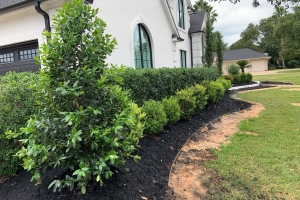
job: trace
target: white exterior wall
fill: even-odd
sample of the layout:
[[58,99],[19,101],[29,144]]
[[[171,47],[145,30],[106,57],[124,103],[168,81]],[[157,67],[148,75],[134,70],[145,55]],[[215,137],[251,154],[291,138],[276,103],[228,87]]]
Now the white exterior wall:
[[[118,44],[115,48],[111,56],[107,57],[107,62],[118,65],[122,64],[127,66],[134,67],[134,61],[133,40],[134,30],[137,24],[142,23],[148,31],[150,37],[152,48],[152,56],[154,68],[167,67],[180,67],[180,50],[184,50],[187,52],[186,57],[187,66],[191,67],[191,47],[188,32],[190,24],[189,21],[189,14],[187,10],[189,0],[184,0],[185,18],[185,30],[179,28],[180,37],[185,40],[181,42],[172,42],[172,34],[176,33],[173,22],[168,11],[165,6],[165,0],[132,0],[128,1],[112,0],[95,0],[91,7],[95,8],[99,8],[99,12],[98,16],[104,20],[107,24],[106,33],[110,34],[117,39]],[[5,14],[0,15],[0,46],[2,46],[38,39],[40,45],[47,40],[41,35],[45,28],[44,19],[42,15],[38,14],[33,6],[29,7]],[[46,11],[51,19],[56,13],[56,9],[61,7],[62,3],[67,0],[54,0],[42,3],[42,9]],[[177,27],[178,21],[177,0],[169,0],[173,17]]]
[[[14,11],[0,16],[0,46],[3,46],[23,42],[38,39],[40,45],[47,40],[41,35],[45,29],[45,22],[43,16],[38,13],[35,9],[33,4],[33,6]],[[55,0],[50,2],[45,3],[41,6],[50,16],[51,19],[53,15],[49,13],[55,13],[56,8],[60,7],[64,1],[59,0]]]
[[[169,67],[180,67],[180,50],[185,50],[187,53],[187,66],[191,66],[190,42],[188,34],[189,26],[189,15],[187,11],[187,1],[184,1],[185,15],[185,30],[179,28],[180,37],[185,40],[182,42],[173,42],[171,37],[173,33],[172,24],[174,22],[169,19],[168,12],[164,7],[165,0],[157,0],[153,1],[145,0],[133,0],[129,1],[109,0],[111,1],[103,0],[98,0],[93,3],[92,7],[100,9],[98,16],[104,20],[107,24],[106,32],[113,35],[117,40],[118,44],[111,56],[108,57],[107,62],[115,64],[125,64],[123,65],[134,67],[133,37],[135,28],[139,23],[143,24],[146,28],[150,37],[152,48],[152,55],[154,68]],[[169,4],[176,24],[178,24],[177,7],[176,0],[170,0]],[[112,7],[117,12],[112,11]]]
[[204,39],[204,33],[196,33],[191,35],[192,37],[192,42],[193,60],[193,64],[194,66],[198,66],[203,64],[203,58],[205,50],[204,49],[204,45],[202,44]]

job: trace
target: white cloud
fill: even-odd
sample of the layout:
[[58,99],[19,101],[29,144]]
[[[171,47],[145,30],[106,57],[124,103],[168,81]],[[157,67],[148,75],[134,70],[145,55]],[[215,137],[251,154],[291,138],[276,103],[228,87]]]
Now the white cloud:
[[[225,1],[221,1],[220,3],[216,2],[209,2],[215,8],[213,9],[217,11],[218,15],[217,21],[214,25],[215,29],[221,32],[224,37],[224,41],[230,45],[236,41],[240,39],[240,33],[247,28],[249,23],[258,24],[261,19],[271,16],[274,11],[274,7],[269,3],[265,0],[260,1],[261,5],[256,8],[252,7],[252,0],[243,0],[236,4],[231,3],[227,0]],[[196,0],[191,0],[192,4],[194,4]]]

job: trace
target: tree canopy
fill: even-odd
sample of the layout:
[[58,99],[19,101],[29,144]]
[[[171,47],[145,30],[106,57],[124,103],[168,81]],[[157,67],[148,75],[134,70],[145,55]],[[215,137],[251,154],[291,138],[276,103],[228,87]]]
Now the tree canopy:
[[[300,2],[300,0],[267,0],[267,2],[274,6],[276,8],[281,6],[288,7],[292,4],[296,4]],[[253,7],[258,7],[260,5],[260,1],[258,0],[253,0],[252,3]],[[240,0],[228,0],[232,3],[235,4],[240,2]],[[227,0],[210,0],[216,2],[226,1]]]

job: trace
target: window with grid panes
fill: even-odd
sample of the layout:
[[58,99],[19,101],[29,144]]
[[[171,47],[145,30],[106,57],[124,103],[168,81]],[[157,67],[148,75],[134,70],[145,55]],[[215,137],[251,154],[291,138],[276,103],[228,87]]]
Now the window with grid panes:
[[136,69],[141,68],[151,68],[153,67],[152,60],[152,55],[151,44],[149,36],[147,31],[143,25],[142,24],[138,24],[135,29],[134,34],[134,55],[135,67]]
[[12,52],[10,53],[5,53],[1,54],[0,52],[0,63],[7,63],[15,61],[14,60],[14,53]]
[[183,0],[178,0],[178,25],[180,28],[185,29],[184,16],[184,7]]
[[180,54],[181,66],[182,68],[186,68],[187,67],[186,64],[186,51],[180,50]]
[[38,49],[34,48],[32,49],[24,50],[20,50],[19,53],[19,59],[22,60],[34,59],[38,54]]

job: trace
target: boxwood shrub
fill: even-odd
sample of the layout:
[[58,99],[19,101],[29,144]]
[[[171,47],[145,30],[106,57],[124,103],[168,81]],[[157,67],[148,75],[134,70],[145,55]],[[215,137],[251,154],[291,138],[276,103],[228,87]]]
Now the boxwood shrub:
[[123,71],[120,75],[123,79],[123,86],[127,89],[131,90],[131,98],[140,106],[142,106],[144,101],[151,99],[158,101],[160,101],[165,97],[169,97],[175,94],[177,91],[185,89],[196,84],[200,84],[203,80],[216,80],[219,76],[217,68],[172,68],[150,69],[144,69],[136,70],[128,68],[127,70]]
[[199,111],[204,108],[207,103],[208,95],[206,93],[206,89],[203,85],[197,84],[196,85],[189,88],[189,89],[193,91],[193,95],[196,99],[196,111]]
[[181,115],[180,115],[182,119],[186,119],[190,116],[195,113],[196,103],[196,98],[192,89],[188,88],[187,89],[181,90],[177,92],[176,93],[176,97],[178,98],[181,111]]
[[10,140],[6,139],[5,132],[9,130],[14,130],[19,131],[19,127],[20,128],[25,125],[30,116],[34,113],[36,109],[35,104],[36,97],[35,99],[34,90],[30,86],[38,82],[38,78],[37,74],[29,72],[17,73],[13,72],[9,72],[4,76],[0,76],[0,175],[14,175],[21,164],[21,160],[13,156],[21,148],[17,141],[17,137],[15,140]]
[[164,111],[164,107],[162,103],[160,101],[148,100],[150,101],[145,101],[144,105],[142,107],[142,113],[143,111],[146,115],[143,120],[145,126],[144,128],[144,132],[150,134],[152,134],[160,132],[163,130],[163,126],[168,122],[167,117]]
[[241,73],[240,76],[240,81],[241,83],[245,83],[248,82],[247,76],[246,73]]
[[172,96],[168,98],[164,98],[162,101],[164,111],[166,115],[167,119],[169,123],[173,123],[179,120],[180,118],[180,108],[178,100],[175,96]]

